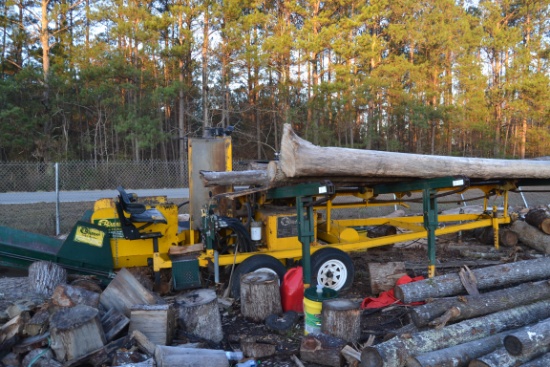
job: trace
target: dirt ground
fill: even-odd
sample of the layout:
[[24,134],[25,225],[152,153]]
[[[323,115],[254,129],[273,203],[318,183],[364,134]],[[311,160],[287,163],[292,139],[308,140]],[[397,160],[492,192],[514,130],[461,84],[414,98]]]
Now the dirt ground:
[[[291,359],[292,354],[299,356],[300,343],[304,333],[304,320],[302,314],[292,329],[281,334],[271,331],[264,324],[250,322],[243,318],[240,311],[240,305],[238,301],[222,310],[222,323],[225,337],[220,345],[207,345],[211,348],[221,348],[228,350],[239,349],[239,341],[242,336],[255,336],[259,342],[276,344],[276,355],[260,359],[261,366],[272,366],[283,367],[296,365]],[[427,276],[427,247],[424,240],[378,248],[351,254],[355,269],[355,277],[352,287],[348,290],[340,293],[339,297],[360,301],[367,297],[372,296],[368,271],[368,264],[372,262],[383,263],[400,261],[405,262],[407,273],[411,276]],[[471,269],[477,267],[494,263],[528,259],[536,255],[533,251],[522,246],[511,248],[502,248],[495,259],[489,260],[461,256],[460,251],[456,249],[456,245],[480,245],[477,241],[466,234],[461,238],[455,234],[437,238],[437,275],[457,271],[466,263]],[[51,235],[55,224],[55,204],[31,204],[29,205],[0,205],[0,225]],[[406,306],[395,305],[384,309],[363,311],[361,322],[362,328],[361,338],[355,347],[360,350],[362,344],[366,343],[369,336],[374,335],[376,344],[409,323]],[[66,233],[85,211],[93,209],[93,202],[83,203],[63,203],[61,208],[62,216],[62,233]],[[548,193],[531,193],[528,197],[528,206],[533,207],[548,207],[550,200]],[[510,203],[510,207],[519,213],[524,206],[525,200],[517,195]],[[197,342],[191,337],[178,330],[176,337],[177,343]],[[0,267],[0,277],[13,276],[12,272]],[[179,293],[170,293],[165,297],[170,303]],[[408,209],[409,213],[418,212],[420,208],[417,204]],[[444,208],[457,207],[457,203],[451,200]],[[319,365],[303,362],[306,367],[315,367]],[[218,294],[223,293],[223,286],[218,285]],[[385,210],[393,211],[392,207]]]

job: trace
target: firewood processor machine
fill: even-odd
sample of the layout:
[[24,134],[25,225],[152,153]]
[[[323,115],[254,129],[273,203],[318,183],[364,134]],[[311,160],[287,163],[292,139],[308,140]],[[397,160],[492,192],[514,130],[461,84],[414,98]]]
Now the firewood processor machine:
[[[73,272],[93,275],[107,284],[119,268],[142,267],[151,269],[157,283],[161,282],[161,274],[167,274],[175,290],[201,287],[205,272],[219,284],[221,274],[229,274],[229,286],[233,296],[238,297],[240,275],[261,270],[275,272],[281,280],[289,267],[302,264],[305,286],[320,284],[335,290],[343,290],[351,286],[354,276],[354,267],[349,253],[402,242],[427,239],[428,264],[427,276],[434,276],[436,271],[436,244],[438,236],[487,227],[494,229],[494,247],[499,248],[499,227],[512,222],[508,207],[508,194],[523,186],[549,185],[548,180],[502,180],[472,181],[467,177],[447,177],[351,187],[334,185],[331,181],[308,182],[273,188],[249,187],[237,189],[231,186],[205,187],[200,178],[200,171],[232,171],[232,151],[231,138],[223,129],[212,129],[209,137],[188,139],[189,189],[189,211],[185,216],[179,213],[180,207],[163,196],[138,197],[119,186],[117,197],[97,200],[92,211],[86,212],[75,225],[65,240],[0,226],[0,266],[28,267],[33,261],[53,261]],[[355,208],[360,214],[375,206],[406,206],[412,194],[422,202],[422,215],[336,219],[334,210]],[[471,189],[479,190],[484,200],[483,213],[439,214],[438,200],[451,194],[462,194]],[[370,237],[369,232],[382,225],[397,229],[379,237]],[[495,196],[502,200],[501,208],[489,207],[489,199]],[[393,199],[381,200],[384,195]]]

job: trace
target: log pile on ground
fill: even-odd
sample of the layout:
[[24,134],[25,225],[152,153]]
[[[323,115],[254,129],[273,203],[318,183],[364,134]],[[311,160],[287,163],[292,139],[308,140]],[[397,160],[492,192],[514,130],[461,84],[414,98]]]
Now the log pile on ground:
[[470,272],[470,278],[479,290],[478,294],[470,294],[459,273],[452,273],[395,287],[395,296],[405,303],[425,301],[423,305],[410,308],[409,315],[414,326],[413,331],[361,349],[361,367],[408,367],[459,366],[482,367],[542,366],[550,357],[550,280],[550,256],[477,269]]

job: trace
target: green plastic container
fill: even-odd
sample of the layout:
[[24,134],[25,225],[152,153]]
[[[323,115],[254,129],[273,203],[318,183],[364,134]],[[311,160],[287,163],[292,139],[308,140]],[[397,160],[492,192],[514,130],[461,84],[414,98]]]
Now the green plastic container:
[[326,287],[320,288],[321,292],[318,292],[316,287],[310,287],[305,290],[304,295],[304,334],[317,333],[321,333],[321,322],[322,302],[325,300],[336,298],[338,297],[338,292],[332,289]]

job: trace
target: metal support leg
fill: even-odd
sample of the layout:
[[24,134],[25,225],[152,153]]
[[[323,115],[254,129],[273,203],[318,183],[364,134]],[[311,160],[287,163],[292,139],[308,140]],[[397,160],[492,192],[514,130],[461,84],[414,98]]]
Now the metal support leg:
[[160,268],[158,265],[159,250],[158,241],[158,237],[153,237],[153,257],[154,255],[153,262],[154,278],[155,282],[155,286],[160,286]]
[[303,276],[304,288],[308,288],[310,286],[311,272],[310,245],[314,240],[314,229],[313,206],[308,204],[312,203],[313,199],[310,197],[296,197],[297,216],[298,238],[302,245],[302,254]]
[[435,276],[436,255],[436,243],[435,230],[437,229],[438,225],[437,201],[435,197],[437,190],[428,188],[423,189],[423,205],[424,223],[424,227],[427,231],[428,251],[429,262],[428,271],[428,277],[432,277]]

